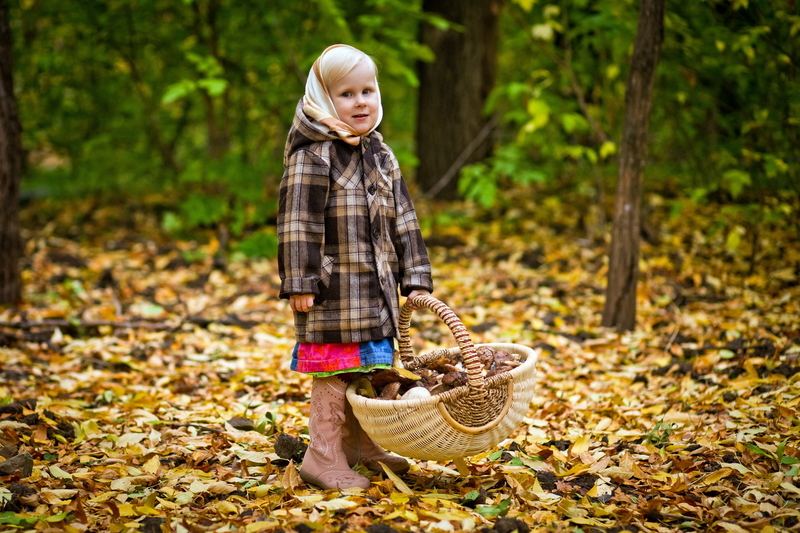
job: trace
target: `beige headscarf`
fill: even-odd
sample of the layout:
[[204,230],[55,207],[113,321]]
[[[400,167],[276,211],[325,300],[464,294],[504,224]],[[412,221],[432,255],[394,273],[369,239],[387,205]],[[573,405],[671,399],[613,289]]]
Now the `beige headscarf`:
[[[314,63],[307,79],[305,93],[303,100],[303,112],[320,124],[320,129],[323,133],[334,132],[343,140],[349,144],[356,146],[360,143],[361,134],[357,133],[352,127],[340,120],[333,103],[323,77],[323,73],[332,60],[329,51],[339,48],[343,48],[357,52],[358,59],[351,64],[350,69],[356,66],[360,60],[367,60],[372,61],[370,57],[356,48],[343,44],[337,44],[326,48]],[[371,130],[364,135],[368,135],[380,124],[383,114],[383,110],[380,101],[380,94],[376,75],[375,85],[379,100],[378,111],[378,116],[375,124]]]

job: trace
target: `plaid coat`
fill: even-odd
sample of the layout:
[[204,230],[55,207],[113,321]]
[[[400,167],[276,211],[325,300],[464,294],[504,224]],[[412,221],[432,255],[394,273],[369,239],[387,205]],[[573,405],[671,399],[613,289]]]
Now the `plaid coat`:
[[412,201],[394,155],[379,133],[373,132],[357,146],[348,145],[333,134],[321,133],[302,112],[302,100],[297,108],[284,153],[284,173],[281,181],[278,220],[280,297],[288,299],[291,294],[314,294],[315,304],[308,313],[296,312],[294,316],[297,342],[342,343],[373,341],[397,335],[399,310],[398,288],[405,297],[414,289],[433,290],[430,264]]

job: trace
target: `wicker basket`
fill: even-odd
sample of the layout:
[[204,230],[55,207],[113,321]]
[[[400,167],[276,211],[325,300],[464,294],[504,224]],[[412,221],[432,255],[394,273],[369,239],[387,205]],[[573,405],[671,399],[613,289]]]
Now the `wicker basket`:
[[410,319],[412,311],[408,301],[402,309],[400,317],[400,362],[410,370],[421,367],[444,354],[453,355],[461,354],[468,376],[468,384],[431,397],[390,401],[365,397],[357,393],[355,382],[348,387],[346,395],[362,427],[371,438],[386,449],[404,456],[424,460],[449,461],[471,456],[489,450],[515,430],[529,410],[535,383],[535,369],[538,353],[533,349],[517,344],[494,343],[481,345],[519,355],[523,364],[509,371],[485,379],[475,347],[464,325],[448,306],[429,295],[413,298],[412,304],[432,310],[447,324],[459,347],[439,350],[413,357],[409,332]]

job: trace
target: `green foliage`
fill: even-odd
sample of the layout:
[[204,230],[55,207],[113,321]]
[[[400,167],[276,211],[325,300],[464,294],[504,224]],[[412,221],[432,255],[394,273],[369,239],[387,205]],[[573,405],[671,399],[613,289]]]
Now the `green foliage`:
[[54,523],[66,521],[72,516],[68,512],[64,512],[53,515],[46,516],[44,515],[24,516],[24,515],[6,511],[1,513],[0,514],[0,524],[8,524],[17,527],[29,527],[34,525],[39,522],[50,523]]
[[[379,0],[315,0],[265,5],[255,1],[221,2],[214,0],[159,0],[133,4],[124,0],[88,1],[66,9],[62,3],[19,2],[12,9],[17,94],[24,130],[24,144],[31,157],[24,184],[26,192],[68,198],[96,195],[141,197],[156,192],[172,204],[162,218],[164,228],[183,233],[206,227],[225,227],[235,238],[274,219],[284,142],[311,63],[325,47],[335,42],[348,42],[375,56],[379,64],[386,113],[382,127],[404,164],[413,160],[413,128],[406,117],[413,115],[416,60],[431,60],[431,52],[416,41],[419,20],[447,26],[447,22],[421,11],[421,1]],[[256,243],[265,244],[268,237],[256,235],[242,248],[250,255]]]
[[620,80],[620,66],[626,64],[635,28],[636,7],[630,2],[598,2],[590,6],[584,1],[562,6],[543,3],[518,1],[510,3],[502,20],[504,38],[501,42],[498,83],[487,103],[486,112],[500,115],[502,127],[499,147],[492,159],[462,170],[459,189],[469,198],[478,199],[485,205],[491,205],[508,184],[530,184],[579,186],[588,182],[591,189],[604,186],[596,182],[614,171],[612,157],[616,152],[615,138],[620,129],[619,114],[614,111],[624,109],[624,85]]
[[[374,56],[379,65],[385,115],[381,129],[405,168],[415,166],[416,62],[433,60],[432,51],[417,41],[422,20],[442,29],[462,29],[434,14],[422,12],[422,0],[309,0],[264,5],[256,1],[222,2],[216,0],[88,1],[69,8],[68,3],[22,1],[10,5],[14,46],[15,86],[29,159],[23,186],[27,195],[75,198],[93,195],[140,197],[153,193],[169,199],[162,226],[180,234],[207,227],[224,228],[236,239],[251,235],[242,253],[273,249],[258,229],[273,220],[286,134],[309,67],[322,49],[335,42],[349,42]],[[797,3],[778,0],[705,0],[668,3],[650,126],[646,186],[673,190],[695,202],[722,201],[759,206],[753,218],[749,206],[742,209],[752,222],[775,216],[767,197],[790,203],[800,193],[796,147],[800,142],[800,85],[796,83],[800,58],[800,10]],[[494,156],[462,170],[458,186],[463,195],[487,207],[503,200],[509,186],[549,187],[599,201],[613,188],[624,115],[625,88],[640,4],[634,0],[579,0],[559,3],[513,0],[503,5],[497,83],[483,111],[498,116]]]
[[655,425],[651,431],[645,436],[645,442],[657,446],[667,443],[669,438],[672,433],[673,427],[673,423],[665,423],[662,419],[655,424]]
[[659,105],[654,108],[654,124],[659,124],[656,150],[668,153],[685,153],[678,166],[684,187],[705,189],[707,193],[735,199],[789,191],[797,192],[798,169],[790,165],[800,134],[796,117],[800,116],[800,89],[795,81],[800,51],[796,34],[800,25],[800,13],[795,5],[791,13],[788,3],[769,0],[744,1],[716,0],[676,5],[667,14],[668,39],[664,43],[664,67],[659,70]]
[[[742,202],[800,192],[796,148],[800,140],[800,86],[796,82],[800,48],[800,11],[796,4],[773,0],[707,0],[685,3],[669,2],[666,10],[665,31],[654,94],[646,184],[652,188],[676,186],[692,198]],[[612,187],[616,171],[617,140],[621,138],[624,114],[625,83],[637,24],[639,2],[602,0],[559,3],[513,0],[504,12],[498,82],[485,111],[501,116],[499,153],[511,146],[521,155],[511,158],[500,156],[506,164],[501,172],[492,159],[463,170],[460,188],[467,197],[489,205],[500,198],[506,183],[524,181],[529,168],[541,173],[534,183],[585,190],[596,197]]]
[[251,258],[273,258],[277,257],[278,245],[277,235],[273,228],[258,231],[240,240],[236,245],[235,250]]
[[274,435],[278,430],[278,424],[276,415],[272,412],[268,412],[256,421],[255,427],[255,431],[263,435],[268,436]]
[[785,449],[788,439],[785,439],[778,444],[775,452],[763,449],[756,444],[751,442],[745,444],[745,448],[754,453],[775,461],[775,463],[779,472],[784,465],[791,465],[789,471],[785,474],[793,476],[798,474],[797,464],[798,466],[800,463],[800,459],[785,455]]
[[517,145],[500,146],[492,156],[483,162],[468,166],[463,169],[458,185],[460,193],[467,199],[476,201],[484,207],[489,207],[494,204],[503,186],[508,183],[527,185],[544,182],[546,178],[545,173],[532,167],[525,152]]
[[510,508],[511,500],[510,498],[501,500],[497,505],[477,505],[474,510],[479,514],[485,517],[492,518],[506,516]]

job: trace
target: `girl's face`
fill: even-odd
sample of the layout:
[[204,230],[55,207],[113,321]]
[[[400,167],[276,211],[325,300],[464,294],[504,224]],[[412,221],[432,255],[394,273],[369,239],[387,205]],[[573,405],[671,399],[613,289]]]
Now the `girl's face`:
[[361,61],[345,76],[329,86],[330,95],[336,111],[340,119],[351,127],[358,133],[362,135],[370,131],[374,126],[378,118],[380,99],[376,84],[376,78],[372,66],[366,61]]

